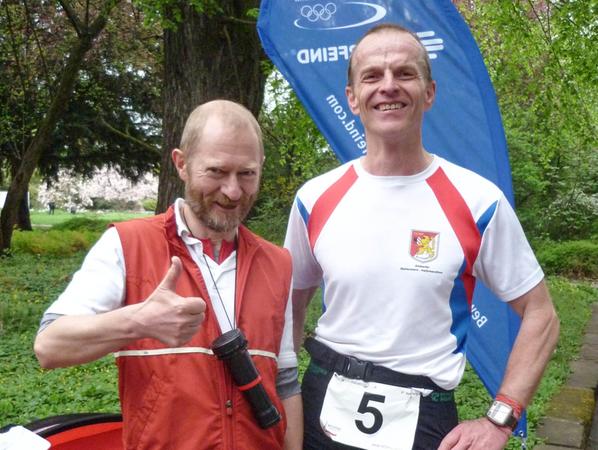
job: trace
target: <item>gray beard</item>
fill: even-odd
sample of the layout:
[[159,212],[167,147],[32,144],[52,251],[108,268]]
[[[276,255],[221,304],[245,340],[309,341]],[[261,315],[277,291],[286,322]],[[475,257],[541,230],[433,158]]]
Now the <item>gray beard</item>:
[[203,197],[201,201],[193,200],[191,198],[190,192],[186,192],[186,202],[197,219],[200,222],[209,229],[219,233],[229,232],[236,230],[249,213],[257,197],[257,192],[254,196],[248,197],[241,203],[241,209],[230,215],[219,215],[211,212]]

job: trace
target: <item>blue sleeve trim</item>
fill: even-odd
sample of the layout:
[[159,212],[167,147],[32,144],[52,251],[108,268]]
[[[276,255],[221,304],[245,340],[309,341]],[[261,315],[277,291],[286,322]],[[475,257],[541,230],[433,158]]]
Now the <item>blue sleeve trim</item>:
[[481,216],[478,220],[476,224],[481,236],[483,236],[486,229],[495,212],[497,207],[498,201],[495,201]]
[[297,196],[296,201],[297,207],[306,227],[308,223],[310,215],[304,205],[299,198]]

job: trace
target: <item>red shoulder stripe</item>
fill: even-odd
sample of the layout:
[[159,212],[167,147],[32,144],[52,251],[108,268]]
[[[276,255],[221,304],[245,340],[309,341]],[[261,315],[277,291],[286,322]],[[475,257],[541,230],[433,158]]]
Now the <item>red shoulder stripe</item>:
[[321,195],[315,203],[310,215],[307,226],[310,244],[313,251],[316,242],[324,226],[334,210],[348,190],[354,183],[359,178],[352,164],[347,171]]
[[464,253],[466,262],[466,266],[463,276],[463,281],[466,292],[469,305],[471,305],[472,301],[475,282],[472,272],[474,263],[477,258],[481,243],[481,236],[471,212],[462,196],[446,175],[442,168],[438,168],[436,172],[426,180],[434,193],[440,205],[457,236]]

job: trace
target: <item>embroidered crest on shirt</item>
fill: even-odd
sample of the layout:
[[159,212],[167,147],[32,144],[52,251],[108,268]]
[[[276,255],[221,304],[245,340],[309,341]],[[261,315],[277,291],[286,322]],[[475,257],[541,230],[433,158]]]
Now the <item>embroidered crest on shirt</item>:
[[412,230],[411,235],[410,256],[416,260],[422,262],[426,262],[434,260],[437,256],[438,250],[439,233],[435,232]]

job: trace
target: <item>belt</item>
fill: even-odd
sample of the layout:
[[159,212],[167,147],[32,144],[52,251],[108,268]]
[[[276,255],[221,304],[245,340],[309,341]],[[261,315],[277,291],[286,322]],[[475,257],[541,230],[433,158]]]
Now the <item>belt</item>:
[[370,362],[361,360],[354,357],[340,354],[313,338],[308,338],[305,342],[305,347],[308,352],[317,365],[329,371],[338,373],[349,378],[382,383],[396,386],[428,389],[442,393],[453,393],[440,387],[428,377],[424,376],[400,373],[382,366],[376,365]]

